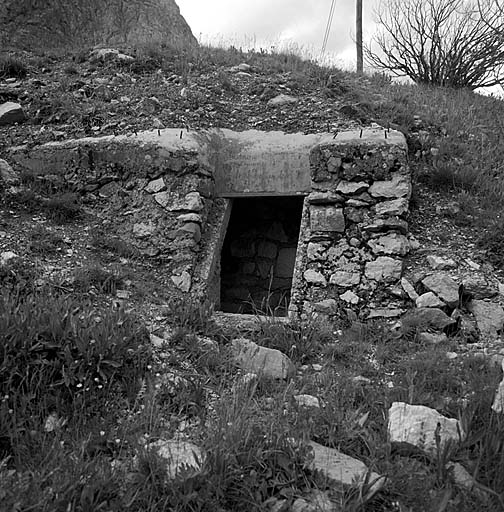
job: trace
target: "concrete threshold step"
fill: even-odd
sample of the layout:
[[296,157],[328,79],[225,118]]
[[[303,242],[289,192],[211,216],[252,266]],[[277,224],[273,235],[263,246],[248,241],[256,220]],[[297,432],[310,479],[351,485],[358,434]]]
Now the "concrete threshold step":
[[286,316],[270,316],[264,315],[242,314],[219,312],[214,313],[212,318],[218,326],[224,329],[236,329],[243,333],[252,332],[256,332],[260,330],[262,325],[269,323],[287,324],[290,322],[290,318]]

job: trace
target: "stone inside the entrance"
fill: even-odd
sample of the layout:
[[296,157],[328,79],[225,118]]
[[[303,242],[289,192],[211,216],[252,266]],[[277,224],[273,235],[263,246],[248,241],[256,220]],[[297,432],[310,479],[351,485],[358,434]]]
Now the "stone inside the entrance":
[[231,216],[221,256],[221,310],[230,313],[259,313],[285,317],[289,306],[293,272],[295,263],[303,203],[303,197],[257,197],[234,199]]

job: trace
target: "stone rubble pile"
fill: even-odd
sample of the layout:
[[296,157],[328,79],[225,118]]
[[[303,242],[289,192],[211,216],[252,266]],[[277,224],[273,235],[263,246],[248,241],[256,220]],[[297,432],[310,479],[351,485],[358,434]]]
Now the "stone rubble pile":
[[[413,282],[405,278],[401,279],[401,285],[404,292],[414,304],[401,319],[403,329],[415,328],[419,332],[420,338],[426,341],[438,342],[444,340],[447,334],[461,333],[468,342],[497,340],[504,326],[504,310],[499,301],[499,290],[498,283],[478,274],[473,270],[470,276],[462,277],[455,274],[454,266],[450,263],[451,274],[446,270],[422,275]],[[440,257],[428,255],[427,260],[435,268],[439,268],[439,262],[444,260]]]
[[404,258],[416,244],[408,236],[408,225],[406,218],[411,190],[410,172],[406,161],[407,145],[401,134],[375,128],[361,133],[355,131],[338,135],[334,140],[324,142],[313,149],[310,156],[312,187],[303,216],[299,250],[303,251],[303,259],[298,258],[298,262],[292,313],[299,314],[321,313],[330,317],[338,312],[328,301],[338,300],[361,315],[376,317],[398,316],[402,313],[400,301],[394,302],[390,292],[401,278]]

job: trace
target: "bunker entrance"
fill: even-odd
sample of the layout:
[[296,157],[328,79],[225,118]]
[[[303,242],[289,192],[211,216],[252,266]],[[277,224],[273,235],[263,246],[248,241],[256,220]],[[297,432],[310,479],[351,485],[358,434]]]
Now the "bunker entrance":
[[221,254],[221,285],[220,302],[222,311],[230,313],[261,314],[265,315],[286,316],[288,311],[303,205],[303,197],[284,197],[265,197],[239,198],[233,200],[231,214]]

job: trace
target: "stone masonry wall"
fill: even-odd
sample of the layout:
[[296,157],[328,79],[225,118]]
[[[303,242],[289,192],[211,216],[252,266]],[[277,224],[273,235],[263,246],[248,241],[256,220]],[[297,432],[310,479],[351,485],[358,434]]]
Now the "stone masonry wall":
[[[12,148],[11,163],[17,168],[42,180],[77,191],[97,221],[92,225],[134,246],[142,256],[150,258],[164,267],[174,292],[191,294],[219,302],[220,254],[230,212],[230,200],[215,197],[215,155],[211,137],[231,137],[228,133],[212,132],[205,134],[168,129],[160,132],[146,132],[136,137],[103,137],[47,144],[37,148]],[[377,128],[318,137],[310,153],[311,191],[304,201],[293,279],[289,312],[293,316],[314,313],[333,316],[345,309],[361,318],[392,317],[401,315],[398,286],[402,271],[402,259],[411,248],[406,219],[411,188],[406,142],[402,134]],[[236,143],[244,150],[250,146],[255,151],[246,154],[253,168],[261,169],[268,164],[255,144],[257,132],[249,132]],[[274,170],[289,168],[280,142],[284,139],[278,133],[279,145],[271,148],[268,158],[275,163]],[[287,248],[273,240],[278,259],[281,252],[290,262],[294,256],[294,242]],[[266,247],[257,240],[254,244],[254,274]],[[300,134],[302,149],[310,147]],[[243,261],[248,267],[252,271],[251,261]]]
[[157,260],[164,265],[171,278],[175,291],[190,292],[196,263],[201,247],[202,232],[213,204],[214,181],[212,173],[199,157],[196,151],[176,149],[172,151],[152,145],[142,145],[111,141],[106,145],[102,139],[99,143],[75,141],[73,148],[66,145],[46,145],[34,152],[15,151],[12,162],[39,181],[51,182],[55,187],[63,186],[80,194],[83,201],[100,220],[101,228],[112,236],[117,236],[137,249],[142,256]]
[[294,280],[291,314],[313,314],[334,315],[343,309],[352,310],[357,316],[366,318],[399,316],[402,311],[394,307],[394,292],[402,273],[402,259],[411,249],[406,218],[411,190],[411,183],[407,160],[406,142],[402,134],[374,129],[361,132],[346,132],[313,148],[310,155],[312,190],[305,202]]

